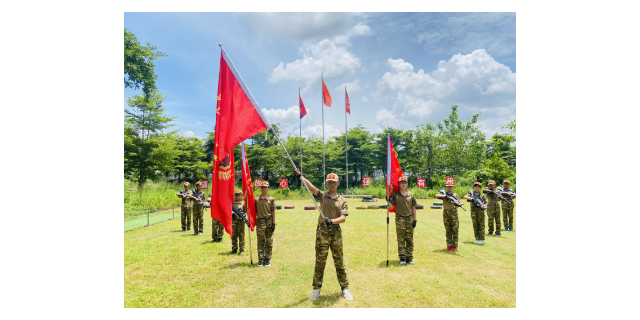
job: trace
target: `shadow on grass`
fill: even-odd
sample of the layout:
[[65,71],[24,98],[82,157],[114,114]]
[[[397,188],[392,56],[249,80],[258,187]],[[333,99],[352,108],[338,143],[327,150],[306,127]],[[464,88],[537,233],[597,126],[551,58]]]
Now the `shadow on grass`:
[[467,242],[462,242],[466,244],[479,246],[483,246],[483,244],[477,244],[474,242],[470,242],[471,241]]
[[433,250],[432,252],[436,253],[440,253],[453,255],[457,255],[458,252],[456,251],[457,252],[452,252],[448,251],[445,249],[440,249],[438,250]]
[[253,265],[248,261],[247,262],[237,263],[235,263],[227,266],[225,267],[231,269],[242,268],[252,268],[257,267],[257,265],[255,261]]
[[173,230],[169,232],[186,232],[188,231],[184,231],[180,229],[181,230]]
[[[321,294],[315,301],[312,301],[313,307],[329,307],[337,303],[342,297],[341,291],[330,295],[325,295]],[[310,301],[308,297],[298,300],[298,302],[294,302],[282,307],[287,308],[296,307],[308,301]],[[385,263],[386,265],[386,260]]]
[[401,267],[400,263],[399,265],[399,260],[389,260],[389,264],[387,267],[387,261],[385,260],[381,262],[378,267],[381,268]]

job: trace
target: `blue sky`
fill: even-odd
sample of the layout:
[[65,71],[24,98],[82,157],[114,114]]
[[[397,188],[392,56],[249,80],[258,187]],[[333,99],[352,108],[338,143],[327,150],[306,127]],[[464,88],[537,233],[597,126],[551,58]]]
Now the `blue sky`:
[[[215,108],[221,43],[271,123],[279,123],[285,133],[298,134],[299,116],[297,106],[299,86],[308,114],[302,121],[303,136],[322,135],[321,85],[320,76],[322,72],[333,101],[332,107],[324,109],[326,135],[331,136],[344,132],[344,86],[347,86],[352,110],[348,120],[349,128],[361,124],[372,132],[379,132],[386,127],[409,129],[421,123],[442,121],[450,111],[451,104],[458,104],[462,119],[467,119],[472,113],[481,112],[479,122],[488,136],[516,117],[515,85],[516,59],[516,13],[124,13],[124,26],[144,44],[149,42],[168,55],[156,61],[157,86],[165,98],[166,114],[177,117],[174,128],[186,135],[205,137],[215,127]],[[134,94],[142,94],[141,90],[124,88],[124,101]]]

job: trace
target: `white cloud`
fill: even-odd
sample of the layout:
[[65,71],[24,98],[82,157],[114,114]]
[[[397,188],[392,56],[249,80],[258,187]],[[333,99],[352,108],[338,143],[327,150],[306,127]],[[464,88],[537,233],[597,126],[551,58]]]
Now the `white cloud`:
[[[318,124],[319,125],[309,126],[302,130],[302,137],[309,137],[314,135],[321,138],[323,135],[323,130],[322,125]],[[325,138],[325,142],[331,137],[339,135],[343,133],[338,129],[329,124],[325,124],[324,130]]]
[[201,125],[202,123],[203,122],[199,121],[195,124],[197,125]]
[[303,57],[287,64],[286,65],[282,62],[274,69],[268,81],[274,83],[284,80],[306,81],[308,86],[315,81],[319,82],[322,72],[325,80],[339,78],[353,74],[361,65],[360,59],[350,52],[344,47],[338,46],[327,38],[315,44],[308,43],[299,49]]
[[191,131],[188,131],[184,133],[183,136],[186,137],[196,137],[195,133]]
[[340,92],[344,91],[346,85],[347,91],[348,93],[352,93],[359,92],[360,90],[360,80],[356,78],[355,80],[349,83],[343,83],[335,88],[335,92]]
[[362,99],[363,102],[367,102],[370,100],[365,96],[363,96]]
[[351,37],[366,36],[374,34],[369,26],[360,22],[353,27],[347,32],[345,34],[339,35],[334,38],[334,43],[340,44],[349,45]]
[[[297,131],[300,123],[300,117],[299,106],[295,105],[290,107],[286,109],[262,109],[269,122],[273,124],[279,124],[278,126],[283,136],[292,131]],[[313,119],[308,112],[307,114],[302,120],[303,124]]]
[[515,117],[515,102],[516,74],[511,72],[509,68],[493,59],[484,49],[478,49],[467,55],[457,54],[447,61],[439,61],[437,69],[430,73],[426,73],[421,69],[415,72],[412,64],[401,59],[387,59],[387,65],[389,69],[378,82],[375,95],[380,102],[392,105],[392,110],[382,109],[376,113],[376,121],[380,124],[386,126],[415,124],[426,120],[439,121],[450,111],[449,107],[453,104],[459,105],[461,111],[467,111],[471,113],[481,112],[486,115],[481,119],[491,119],[487,126],[492,130],[498,125],[497,121],[507,122]]
[[322,37],[331,37],[346,32],[366,32],[365,28],[361,26],[354,30],[359,24],[349,30],[349,27],[352,23],[352,13],[247,13],[236,13],[236,15],[243,26],[251,33],[267,37],[275,37],[279,36],[294,40],[303,40]]

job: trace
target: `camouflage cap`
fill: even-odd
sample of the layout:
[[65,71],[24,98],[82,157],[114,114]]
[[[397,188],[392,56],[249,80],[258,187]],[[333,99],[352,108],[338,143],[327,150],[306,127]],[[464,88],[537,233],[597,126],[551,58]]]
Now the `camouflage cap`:
[[503,184],[510,184],[509,180],[504,180]]
[[242,191],[240,190],[236,190],[234,194],[235,195],[242,195]]
[[196,182],[196,187],[198,185],[202,185],[201,181],[197,181],[199,182]]
[[454,177],[446,177],[446,182],[445,186],[454,186],[454,181],[455,181]]
[[474,181],[473,187],[477,186],[481,187],[481,183],[476,181],[475,183]]
[[184,182],[183,185],[186,186],[190,186],[189,182]]
[[496,184],[494,180],[489,180],[488,183],[488,185],[495,185]]
[[399,182],[404,181],[404,182],[408,182],[407,178],[403,175],[399,177],[398,180]]
[[262,181],[261,183],[261,187],[269,187],[269,185],[268,181]]
[[338,175],[334,173],[331,173],[327,175],[326,181],[334,181],[338,182],[339,180]]

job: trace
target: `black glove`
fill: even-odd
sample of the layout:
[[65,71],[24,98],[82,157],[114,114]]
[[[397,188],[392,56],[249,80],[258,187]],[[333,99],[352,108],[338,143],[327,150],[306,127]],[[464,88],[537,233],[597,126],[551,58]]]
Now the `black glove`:
[[413,220],[412,226],[414,227],[412,228],[415,228],[417,224],[417,220]]
[[299,174],[299,169],[295,170],[294,171],[294,175],[295,179],[300,180],[301,176],[300,172]]
[[271,232],[274,232],[275,230],[276,225],[277,224],[273,223],[271,228]]
[[388,202],[392,201],[390,199],[390,197],[388,194],[386,197],[386,201]]
[[327,226],[328,227],[333,224],[332,220],[328,218],[326,218],[324,219]]

